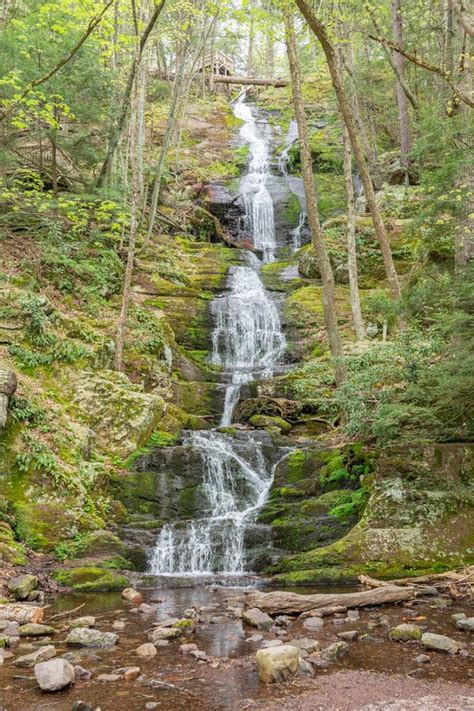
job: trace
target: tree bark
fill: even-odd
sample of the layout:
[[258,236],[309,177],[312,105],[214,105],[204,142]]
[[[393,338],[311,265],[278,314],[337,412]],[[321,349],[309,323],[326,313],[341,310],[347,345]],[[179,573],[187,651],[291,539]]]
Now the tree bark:
[[0,605],[0,618],[6,619],[11,621],[15,621],[21,624],[32,623],[40,623],[43,621],[44,613],[44,608],[20,603],[10,603],[8,604]]
[[[125,127],[127,117],[129,112],[131,95],[139,65],[137,65],[134,58],[122,99],[122,103],[118,119],[112,130],[108,146],[106,157],[102,166],[96,183],[96,187],[102,187],[108,175],[111,164],[121,136]],[[139,53],[141,59],[148,39],[161,13],[165,4],[165,0],[162,0],[155,8],[143,33],[139,45]]]
[[244,604],[246,608],[257,608],[268,614],[277,614],[298,613],[330,607],[341,606],[347,608],[352,608],[377,605],[411,600],[416,596],[413,588],[389,585],[371,590],[352,593],[344,593],[305,595],[283,591],[277,591],[266,593],[258,591],[253,591],[246,594]]
[[167,122],[157,166],[154,181],[149,214],[146,242],[147,243],[151,237],[153,230],[163,174],[164,164],[174,130],[177,116],[179,111],[180,96],[183,89],[183,82],[186,60],[186,56],[182,54],[173,87],[169,112]]
[[130,159],[131,182],[130,191],[130,208],[131,212],[127,259],[124,277],[121,308],[116,329],[114,366],[117,371],[123,371],[123,360],[124,338],[129,306],[137,237],[142,180],[140,173],[140,163],[138,146],[140,142],[140,108],[141,80],[145,76],[140,72],[141,48],[138,44],[134,61],[135,65],[134,74],[135,78],[131,94],[129,155]]
[[354,190],[352,179],[352,156],[349,137],[345,126],[343,132],[344,160],[344,171],[347,205],[347,214],[346,237],[348,261],[348,269],[352,316],[355,334],[358,341],[364,340],[365,336],[365,331],[361,309],[358,281],[357,256],[356,245],[356,220]]
[[393,298],[398,301],[401,294],[399,282],[392,256],[391,249],[382,216],[376,201],[375,194],[365,157],[361,147],[359,133],[353,117],[351,106],[345,91],[338,68],[337,57],[335,51],[324,26],[318,19],[308,4],[305,0],[295,0],[298,6],[312,30],[320,42],[324,50],[332,82],[337,98],[341,114],[349,135],[353,153],[361,178],[363,185],[368,207],[372,216],[375,232],[380,246],[387,279]]
[[[393,52],[393,60],[397,70],[396,93],[397,102],[399,117],[401,164],[405,171],[405,184],[409,186],[409,172],[411,145],[410,123],[408,106],[406,93],[403,87],[405,80],[405,58],[399,52]],[[394,40],[399,46],[403,46],[403,29],[401,0],[392,0],[392,23]]]
[[[396,77],[398,83],[399,83],[403,90],[414,111],[417,112],[419,109],[418,101],[408,85],[404,76],[400,71],[399,66],[395,60],[395,54],[390,52],[390,50],[383,44],[384,53]],[[379,35],[381,34],[380,26],[377,21],[375,13],[370,6],[367,6],[367,10],[370,15],[374,28]]]
[[312,241],[317,255],[322,283],[322,295],[324,318],[330,350],[334,361],[336,385],[340,386],[345,380],[346,372],[343,360],[343,350],[338,327],[335,303],[335,292],[334,277],[324,241],[324,237],[320,222],[313,172],[307,125],[302,95],[300,69],[297,54],[293,18],[288,11],[285,15],[285,34],[290,71],[293,102],[298,130],[303,181],[305,192],[307,217],[312,236]]
[[254,17],[250,6],[250,13],[249,33],[248,42],[247,65],[247,74],[252,75],[254,68],[254,53],[255,31],[255,24]]

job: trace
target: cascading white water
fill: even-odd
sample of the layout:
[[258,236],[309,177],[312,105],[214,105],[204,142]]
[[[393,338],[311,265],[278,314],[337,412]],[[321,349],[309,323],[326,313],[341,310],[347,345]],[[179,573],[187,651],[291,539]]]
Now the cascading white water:
[[[257,439],[249,438],[246,448],[239,447],[232,437],[220,432],[205,431],[188,435],[184,445],[200,452],[203,474],[202,493],[206,503],[200,519],[168,524],[163,527],[158,538],[151,563],[151,572],[158,575],[169,574],[191,575],[217,572],[226,573],[243,573],[245,566],[244,542],[246,530],[254,522],[258,511],[265,501],[274,475],[262,452],[262,446]],[[245,252],[247,266],[232,267],[228,280],[229,292],[213,301],[215,324],[212,338],[213,348],[211,359],[214,364],[221,365],[230,382],[226,389],[221,425],[229,425],[243,385],[256,378],[270,377],[283,353],[286,345],[277,308],[264,287],[259,275],[260,262],[253,252]],[[264,184],[269,170],[268,138],[261,137],[251,111],[241,98],[235,105],[234,114],[245,121],[240,133],[250,146],[249,170],[240,183],[248,222],[255,246],[260,251],[264,262],[272,261],[276,246],[272,199]]]
[[245,122],[240,131],[241,138],[248,143],[250,153],[248,165],[248,171],[241,180],[240,189],[244,202],[246,221],[248,232],[252,237],[255,249],[262,252],[264,262],[273,261],[276,247],[273,202],[266,185],[269,172],[269,136],[262,136],[251,109],[245,102],[245,94],[243,94],[234,105],[234,115]]
[[230,373],[232,380],[231,385],[227,387],[221,425],[230,425],[234,408],[238,399],[241,385],[254,379],[257,374],[261,378],[270,377],[277,362],[285,348],[285,339],[281,330],[280,319],[277,308],[265,290],[257,271],[250,267],[236,267],[231,270],[229,278],[230,294],[214,300],[213,309],[216,319],[216,325],[213,334],[213,345],[212,362],[223,367],[224,371]]
[[291,148],[298,137],[298,130],[296,121],[292,120],[289,125],[287,133],[285,139],[285,146],[280,154],[278,158],[278,167],[281,173],[286,176],[288,172],[288,168],[289,156]]
[[278,167],[282,175],[285,176],[290,191],[298,198],[301,209],[298,225],[291,231],[293,252],[297,251],[301,246],[301,234],[306,222],[307,217],[306,213],[305,196],[301,178],[288,175],[289,154],[292,147],[298,137],[298,130],[296,120],[291,120],[285,139],[285,145],[278,158]]
[[306,213],[303,209],[300,213],[299,220],[297,227],[293,229],[291,233],[292,237],[292,244],[293,252],[296,252],[301,246],[301,234],[306,222],[307,217]]

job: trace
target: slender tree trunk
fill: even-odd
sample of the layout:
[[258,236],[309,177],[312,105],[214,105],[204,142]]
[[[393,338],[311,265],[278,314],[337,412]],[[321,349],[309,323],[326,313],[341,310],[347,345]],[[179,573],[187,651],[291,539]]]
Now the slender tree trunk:
[[[396,93],[399,118],[400,135],[401,157],[401,164],[405,171],[405,184],[409,186],[409,169],[410,163],[411,141],[409,111],[406,93],[403,87],[405,80],[405,58],[397,52],[393,52],[393,61],[397,70]],[[401,0],[392,0],[392,23],[394,40],[399,46],[403,46],[402,11]]]
[[179,112],[180,100],[183,89],[183,82],[186,60],[186,56],[182,53],[180,66],[178,67],[173,87],[170,106],[167,123],[156,170],[150,206],[147,234],[145,244],[149,241],[153,232],[155,218],[161,186],[165,161],[167,154],[175,128],[176,120]]
[[140,58],[140,48],[137,48],[135,59],[136,66],[134,71],[135,79],[131,93],[130,112],[131,119],[130,128],[129,154],[131,175],[130,204],[131,213],[127,260],[124,278],[121,308],[116,329],[114,366],[117,371],[123,371],[123,356],[125,332],[130,300],[134,261],[135,257],[142,179],[138,156],[138,145],[140,141],[140,95],[141,91],[140,79],[143,75],[139,70]]
[[247,67],[247,73],[249,76],[253,76],[254,70],[254,55],[255,33],[255,23],[253,14],[250,9],[251,14],[250,19],[248,41]]
[[348,261],[348,269],[352,316],[355,334],[358,341],[364,340],[365,336],[365,331],[361,309],[358,282],[357,255],[356,248],[356,220],[354,190],[352,179],[352,155],[349,137],[345,126],[343,132],[344,160],[344,172],[347,203],[347,219],[346,234]]
[[346,374],[343,358],[343,350],[338,327],[335,303],[335,292],[334,277],[324,241],[324,237],[320,222],[313,172],[307,125],[302,95],[300,70],[296,47],[293,19],[290,13],[285,13],[285,34],[290,71],[293,101],[298,130],[303,179],[306,201],[306,210],[313,243],[317,256],[322,282],[322,295],[324,318],[330,350],[334,360],[336,385],[340,386],[345,380]]
[[401,294],[398,277],[395,267],[387,234],[380,210],[377,204],[374,190],[366,161],[360,143],[359,132],[353,117],[351,106],[346,94],[338,68],[336,53],[324,26],[318,19],[305,0],[295,0],[298,6],[312,30],[320,42],[325,53],[329,71],[338,102],[340,111],[347,129],[353,153],[363,185],[368,207],[372,217],[375,232],[380,246],[386,274],[389,285],[393,298],[398,300]]
[[[109,173],[110,167],[121,136],[124,129],[129,111],[131,100],[131,95],[139,66],[134,59],[128,78],[126,87],[123,95],[121,108],[118,119],[112,130],[109,140],[107,153],[96,183],[96,187],[101,187],[104,183]],[[146,44],[151,33],[165,4],[165,0],[161,0],[159,4],[155,6],[154,10],[144,31],[140,40],[140,49],[139,62],[141,60]]]

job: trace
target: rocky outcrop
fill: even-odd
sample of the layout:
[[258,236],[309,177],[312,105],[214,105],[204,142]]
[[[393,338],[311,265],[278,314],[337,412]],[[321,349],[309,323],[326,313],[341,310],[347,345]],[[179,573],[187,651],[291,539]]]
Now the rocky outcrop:
[[314,582],[322,579],[335,580],[354,580],[359,573],[367,572],[380,578],[393,578],[420,574],[429,571],[455,568],[472,562],[474,554],[470,545],[474,531],[473,509],[474,505],[474,446],[465,444],[445,444],[422,447],[418,446],[386,449],[379,458],[373,481],[367,480],[369,497],[362,518],[345,536],[336,542],[283,560],[279,565],[281,583]]
[[132,383],[124,373],[103,370],[99,372],[83,372],[76,380],[73,387],[73,401],[83,422],[93,429],[96,435],[97,446],[103,449],[112,449],[124,456],[131,454],[158,426],[165,413],[165,402],[161,396],[145,392],[143,387]]

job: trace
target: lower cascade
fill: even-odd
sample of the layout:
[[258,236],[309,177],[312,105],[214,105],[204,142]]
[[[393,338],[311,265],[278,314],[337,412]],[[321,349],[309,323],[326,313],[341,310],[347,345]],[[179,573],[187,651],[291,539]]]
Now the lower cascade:
[[[258,437],[248,435],[244,449],[231,436],[215,431],[190,433],[183,444],[199,452],[202,463],[202,486],[205,503],[202,518],[166,524],[159,534],[151,560],[151,573],[157,575],[192,575],[216,573],[243,573],[246,569],[245,538],[266,498],[273,479],[273,467],[265,457]],[[253,380],[270,377],[284,352],[286,344],[277,307],[265,289],[259,274],[261,262],[252,251],[245,251],[243,255],[247,265],[231,268],[228,279],[228,292],[214,300],[212,307],[215,323],[212,339],[212,363],[222,366],[227,384],[220,426],[230,426],[242,385]],[[264,263],[273,261],[276,244],[272,199],[266,187],[269,170],[269,140],[265,123],[263,136],[243,95],[235,104],[234,114],[245,122],[241,130],[241,138],[248,143],[250,151],[248,171],[242,178],[240,191],[243,199],[246,228]]]

